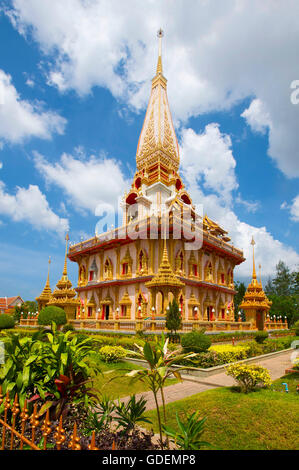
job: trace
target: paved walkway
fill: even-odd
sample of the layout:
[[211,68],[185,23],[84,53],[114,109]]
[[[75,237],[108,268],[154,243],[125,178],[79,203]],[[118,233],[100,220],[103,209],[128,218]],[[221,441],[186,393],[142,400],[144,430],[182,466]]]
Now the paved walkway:
[[[184,379],[182,383],[178,383],[169,386],[164,389],[165,398],[165,402],[168,403],[179,400],[184,398],[213,388],[232,385],[236,383],[233,378],[226,375],[224,372],[205,378],[200,377],[200,378],[188,376],[184,376]],[[291,367],[291,359],[290,361],[291,352],[288,351],[280,355],[267,359],[256,360],[255,363],[267,368],[269,370],[272,380],[275,380],[284,375],[286,369]],[[136,398],[144,396],[147,401],[147,409],[155,409],[155,403],[153,395],[150,391],[137,394]],[[126,397],[121,400],[125,401],[130,397]],[[161,399],[159,396],[159,404],[162,405]]]

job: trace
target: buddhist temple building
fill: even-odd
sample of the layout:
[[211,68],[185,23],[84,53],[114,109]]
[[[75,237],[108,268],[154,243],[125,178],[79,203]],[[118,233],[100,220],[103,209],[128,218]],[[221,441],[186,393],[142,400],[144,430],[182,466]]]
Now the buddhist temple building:
[[52,291],[50,285],[49,276],[50,272],[50,268],[51,260],[49,256],[48,267],[48,273],[46,283],[44,288],[41,294],[37,297],[36,296],[36,300],[38,304],[38,311],[39,311],[47,305],[50,300],[52,296]]
[[[234,322],[234,267],[244,261],[243,252],[232,244],[226,231],[207,216],[196,212],[191,196],[186,189],[179,172],[180,159],[179,148],[167,96],[167,81],[163,74],[162,59],[162,30],[158,32],[159,50],[156,74],[152,80],[150,97],[136,151],[136,171],[130,188],[123,198],[122,206],[123,214],[118,227],[102,234],[97,234],[92,238],[69,247],[68,258],[78,264],[78,284],[76,290],[79,298],[76,315],[76,319],[111,320],[118,318],[126,320],[146,319],[165,314],[168,303],[175,297],[178,301],[183,320]],[[57,306],[63,296],[68,284],[63,277],[53,294]],[[188,245],[196,230],[200,233],[201,244]],[[190,222],[186,223],[184,217],[185,212],[190,214]],[[76,305],[72,295],[72,309]]]
[[251,242],[253,251],[253,267],[252,280],[248,286],[242,302],[238,307],[244,310],[246,317],[246,321],[251,322],[251,329],[264,330],[266,327],[267,315],[271,307],[272,302],[268,299],[262,288],[262,282],[257,280],[256,272],[255,268],[254,249],[255,242],[253,238]]

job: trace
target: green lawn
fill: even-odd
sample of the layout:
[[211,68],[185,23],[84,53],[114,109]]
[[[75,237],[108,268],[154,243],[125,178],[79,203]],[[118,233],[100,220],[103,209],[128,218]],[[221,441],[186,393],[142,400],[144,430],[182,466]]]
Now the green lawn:
[[[167,405],[168,424],[176,428],[176,421],[175,417],[176,411],[182,416],[186,412],[201,411],[201,416],[207,416],[206,429],[202,439],[212,444],[215,449],[222,450],[272,450],[276,449],[289,450],[299,450],[299,395],[294,391],[299,379],[298,375],[292,374],[277,380],[269,390],[260,390],[246,395],[238,392],[235,388],[219,388],[207,391]],[[158,432],[155,409],[147,413],[154,425],[154,431]],[[290,390],[288,394],[282,391],[282,382],[287,382]],[[150,429],[153,425],[145,425]]]
[[[98,376],[95,381],[94,386],[101,394],[106,394],[112,399],[117,399],[117,398],[139,393],[148,390],[148,388],[145,383],[139,381],[132,383],[132,378],[124,376],[126,372],[135,369],[140,369],[140,366],[127,362],[121,362],[108,364],[101,361],[99,361],[103,376]],[[167,386],[177,382],[176,379],[171,379],[167,381]],[[105,372],[110,370],[114,371],[106,375]],[[112,376],[113,380],[111,381]]]

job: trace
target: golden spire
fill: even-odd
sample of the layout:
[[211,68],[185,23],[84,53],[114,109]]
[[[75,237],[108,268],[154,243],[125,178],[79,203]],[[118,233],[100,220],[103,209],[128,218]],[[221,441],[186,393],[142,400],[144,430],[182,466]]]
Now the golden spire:
[[260,283],[262,286],[261,275],[261,264],[259,264],[259,273]]
[[[173,124],[167,96],[167,81],[162,72],[162,43],[163,31],[160,29],[157,34],[159,41],[159,47],[158,60],[156,74],[152,80],[152,86],[151,93],[143,125],[139,139],[136,156],[137,171],[148,170],[149,167],[153,169],[157,163],[158,170],[150,170],[148,174],[152,183],[159,181],[163,178],[168,181],[169,173],[173,174],[173,170],[178,171],[179,167],[179,148],[175,131]],[[163,167],[167,174],[161,174],[161,161],[164,162]]]
[[159,38],[159,48],[158,61],[157,66],[156,75],[161,74],[163,73],[162,68],[162,38],[164,35],[164,33],[162,29],[160,28],[157,33],[157,37]]
[[253,271],[252,278],[255,279],[256,279],[255,263],[254,254],[254,248],[255,242],[253,237],[252,236],[251,244],[253,248]]
[[172,268],[169,262],[167,247],[166,242],[166,237],[164,237],[164,246],[162,260],[157,273],[152,279],[144,284],[148,287],[161,286],[166,286],[181,287],[184,285],[173,272]]
[[49,258],[48,265],[48,273],[46,283],[42,292],[36,299],[38,303],[38,306],[39,310],[45,306],[50,299],[52,294],[52,293],[49,280],[49,275],[51,260],[50,256]]
[[50,266],[51,262],[51,258],[49,255],[48,266],[48,272],[46,284],[46,287],[50,287],[49,278]]
[[63,276],[67,276],[67,256],[68,248],[69,234],[67,233],[65,238],[66,242],[66,246],[65,257],[64,265]]

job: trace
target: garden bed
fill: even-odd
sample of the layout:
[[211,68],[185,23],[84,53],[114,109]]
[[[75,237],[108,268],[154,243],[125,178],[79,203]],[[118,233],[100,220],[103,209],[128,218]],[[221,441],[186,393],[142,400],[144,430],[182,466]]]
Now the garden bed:
[[[218,374],[224,372],[226,367],[233,363],[227,363],[225,364],[208,368],[199,368],[188,366],[173,365],[171,369],[175,371],[183,367],[187,367],[184,371],[184,375],[188,375],[198,377],[207,377]],[[293,349],[289,348],[284,350],[272,352],[270,353],[241,360],[235,362],[240,363],[247,363],[254,362],[258,360],[270,358],[274,356],[277,356],[288,353]],[[128,357],[124,359],[135,364],[138,364],[143,367],[146,367],[146,362],[141,360]]]

